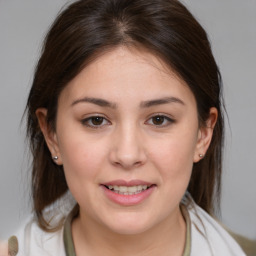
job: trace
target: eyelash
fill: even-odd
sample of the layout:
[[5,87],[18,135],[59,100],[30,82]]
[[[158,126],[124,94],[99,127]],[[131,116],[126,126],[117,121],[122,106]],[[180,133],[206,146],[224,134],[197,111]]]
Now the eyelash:
[[[146,122],[147,123],[148,123],[150,119],[152,121],[151,124],[149,125],[155,126],[157,128],[163,128],[167,127],[172,124],[176,122],[175,121],[174,119],[162,114],[157,114],[149,118]],[[153,122],[153,118],[161,118],[165,120],[163,120],[164,124],[159,124],[159,125],[152,123]]]
[[[157,128],[163,128],[175,123],[175,120],[165,115],[160,114],[156,114],[148,119],[147,120],[145,123],[156,127]],[[99,116],[95,115],[97,116],[91,116],[82,120],[81,123],[86,126],[93,129],[98,129],[102,128],[107,125],[109,125],[112,123],[104,117],[103,116]],[[165,124],[155,124],[153,123],[153,118],[159,118],[163,119],[163,123]],[[92,123],[94,118],[95,120],[96,118],[100,118],[102,121],[102,123],[97,125]],[[150,123],[149,124],[150,119],[152,122]]]
[[[90,128],[97,129],[99,129],[103,127],[104,126],[111,124],[110,121],[108,121],[105,117],[101,116],[100,116],[94,115],[96,116],[91,116],[82,120],[81,123],[86,126]],[[103,120],[103,122],[107,122],[107,124],[102,124],[96,125],[92,123],[93,119],[97,119],[95,118],[99,118]]]

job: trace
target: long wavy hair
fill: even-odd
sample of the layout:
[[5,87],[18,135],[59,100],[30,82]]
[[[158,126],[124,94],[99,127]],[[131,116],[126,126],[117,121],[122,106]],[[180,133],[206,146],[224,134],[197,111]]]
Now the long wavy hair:
[[39,107],[48,109],[47,122],[54,131],[59,96],[61,92],[70,81],[91,61],[105,51],[112,49],[120,45],[124,45],[143,48],[158,56],[185,81],[194,95],[197,103],[198,117],[200,125],[204,125],[209,115],[209,108],[215,107],[219,114],[210,146],[204,158],[199,162],[194,164],[188,190],[195,202],[209,213],[213,213],[214,207],[219,200],[221,179],[222,163],[223,133],[222,89],[221,76],[211,51],[211,47],[205,31],[183,4],[176,0],[79,0],[67,7],[60,13],[51,27],[45,39],[40,59],[37,65],[32,85],[27,102],[27,136],[29,140],[32,154],[32,193],[34,210],[38,219],[39,224],[44,230],[49,230],[49,226],[43,215],[43,210],[65,194],[68,189],[62,166],[54,164],[40,128],[35,112]]

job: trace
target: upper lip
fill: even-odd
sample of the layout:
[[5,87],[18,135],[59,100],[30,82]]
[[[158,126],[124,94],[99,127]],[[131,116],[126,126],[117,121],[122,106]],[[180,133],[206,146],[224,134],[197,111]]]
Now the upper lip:
[[112,180],[114,181],[105,182],[107,183],[102,183],[102,185],[108,186],[112,185],[112,186],[116,185],[117,186],[134,186],[145,185],[150,186],[154,184],[146,181],[138,180],[132,180],[128,181],[122,180]]

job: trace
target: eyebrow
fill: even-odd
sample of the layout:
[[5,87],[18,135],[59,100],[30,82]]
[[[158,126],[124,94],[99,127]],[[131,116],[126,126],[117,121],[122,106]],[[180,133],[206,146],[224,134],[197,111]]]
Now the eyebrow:
[[79,103],[90,103],[103,107],[116,108],[116,104],[114,103],[112,103],[106,100],[98,98],[85,97],[74,101],[71,105],[72,106],[73,106]]
[[[181,99],[174,97],[165,97],[163,98],[155,99],[141,102],[140,105],[141,108],[146,108],[158,105],[161,105],[171,103],[178,103],[182,105],[186,105],[185,104]],[[103,107],[107,107],[115,109],[117,106],[117,104],[108,101],[100,98],[85,97],[74,101],[71,105],[72,106],[73,106],[79,103],[90,103]]]
[[174,97],[166,97],[162,98],[156,99],[145,101],[143,101],[140,105],[141,108],[145,108],[153,106],[165,104],[172,103],[178,103],[182,105],[186,105],[185,104],[181,99]]

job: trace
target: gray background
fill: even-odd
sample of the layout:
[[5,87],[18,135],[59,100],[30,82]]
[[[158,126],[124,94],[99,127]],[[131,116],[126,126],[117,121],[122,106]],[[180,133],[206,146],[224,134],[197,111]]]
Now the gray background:
[[[255,161],[256,155],[256,88],[255,84],[256,64],[256,0],[190,0],[184,1],[192,12],[206,29],[212,42],[213,50],[224,79],[226,105],[229,116],[230,128],[227,124],[227,144],[225,152],[222,204],[222,220],[229,227],[235,231],[252,238],[256,239],[256,165]],[[32,81],[34,67],[39,55],[41,43],[47,29],[62,6],[71,1],[59,0],[46,0],[42,1],[30,0],[0,0],[0,118],[1,122],[0,131],[0,161],[1,165],[0,184],[0,239],[8,237],[20,224],[30,212],[29,195],[28,154],[25,139],[24,124],[21,125],[21,119],[29,89]]]

